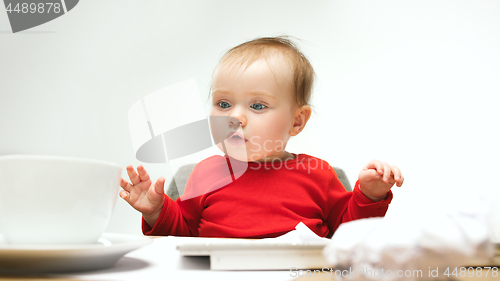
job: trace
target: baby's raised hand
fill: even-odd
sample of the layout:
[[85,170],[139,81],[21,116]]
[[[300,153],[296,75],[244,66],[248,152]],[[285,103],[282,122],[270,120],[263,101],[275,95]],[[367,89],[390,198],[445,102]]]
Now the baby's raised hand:
[[132,206],[133,208],[142,213],[144,218],[149,225],[153,226],[161,211],[164,203],[164,187],[165,179],[161,176],[154,185],[143,166],[139,165],[136,172],[130,164],[126,169],[131,182],[132,183],[127,182],[122,177],[120,185],[124,190],[120,191],[120,196]]
[[374,201],[379,201],[385,199],[387,195],[387,193],[395,183],[398,187],[402,186],[404,179],[398,167],[396,166],[391,166],[386,163],[376,160],[372,160],[363,168],[359,174],[358,180],[361,192]]

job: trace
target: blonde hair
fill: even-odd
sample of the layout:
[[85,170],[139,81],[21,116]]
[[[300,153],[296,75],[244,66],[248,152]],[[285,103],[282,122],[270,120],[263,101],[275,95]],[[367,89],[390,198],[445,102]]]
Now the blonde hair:
[[293,87],[297,105],[299,106],[308,105],[311,97],[315,74],[312,65],[293,42],[286,36],[278,37],[264,37],[255,39],[241,44],[227,51],[222,58],[219,64],[235,64],[238,66],[245,66],[245,69],[250,66],[253,62],[263,58],[270,64],[269,60],[273,55],[280,54],[283,60],[291,67],[293,75]]

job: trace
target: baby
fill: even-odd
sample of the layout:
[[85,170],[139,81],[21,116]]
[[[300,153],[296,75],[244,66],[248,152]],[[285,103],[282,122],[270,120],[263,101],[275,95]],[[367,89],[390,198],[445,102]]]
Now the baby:
[[[391,186],[402,186],[404,179],[399,169],[377,160],[370,161],[362,170],[352,192],[347,192],[339,180],[333,168],[323,160],[304,154],[294,154],[285,150],[288,140],[303,130],[311,115],[311,109],[308,104],[312,90],[314,71],[310,63],[291,41],[283,37],[256,39],[242,44],[228,51],[223,57],[214,71],[211,90],[211,118],[221,117],[234,130],[217,144],[226,156],[212,156],[198,163],[189,178],[183,196],[174,201],[164,193],[165,178],[161,177],[154,184],[143,166],[137,166],[137,173],[131,165],[127,166],[130,183],[122,178],[120,196],[143,215],[142,229],[144,234],[151,235],[256,238],[277,237],[292,230],[301,221],[321,237],[331,237],[341,223],[368,217],[384,216],[392,197]],[[221,172],[230,162],[230,175]],[[212,135],[215,129],[211,122]]]

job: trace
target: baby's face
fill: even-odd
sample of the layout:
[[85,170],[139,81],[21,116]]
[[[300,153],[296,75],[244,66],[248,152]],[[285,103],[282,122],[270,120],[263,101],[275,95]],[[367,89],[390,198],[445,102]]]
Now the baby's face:
[[[273,63],[273,69],[270,68],[266,60],[258,60],[245,69],[244,67],[234,68],[219,65],[214,74],[212,84],[212,95],[211,116],[221,116],[230,117],[229,123],[238,119],[241,126],[228,126],[237,131],[236,135],[223,141],[228,155],[241,161],[268,161],[276,159],[284,159],[284,153],[286,145],[289,139],[294,118],[295,103],[291,71],[281,62]],[[223,151],[222,145],[218,144],[219,148]]]

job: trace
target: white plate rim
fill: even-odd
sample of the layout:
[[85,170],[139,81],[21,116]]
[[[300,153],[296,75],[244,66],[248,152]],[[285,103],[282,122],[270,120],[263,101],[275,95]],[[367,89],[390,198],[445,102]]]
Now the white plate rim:
[[98,242],[93,244],[78,244],[46,245],[27,245],[7,244],[3,238],[3,236],[0,232],[0,252],[11,251],[68,251],[91,250],[97,250],[101,249],[106,250],[121,248],[138,247],[152,243],[153,239],[149,237],[128,234],[108,233],[103,233],[99,239],[106,239],[112,244],[106,245]]
[[87,271],[103,269],[112,267],[125,255],[130,252],[152,243],[153,239],[149,237],[124,234],[113,234],[105,233],[101,237],[110,241],[109,245],[101,244],[63,245],[48,246],[50,245],[12,245],[6,244],[4,239],[0,245],[0,275],[7,273],[50,273]]

